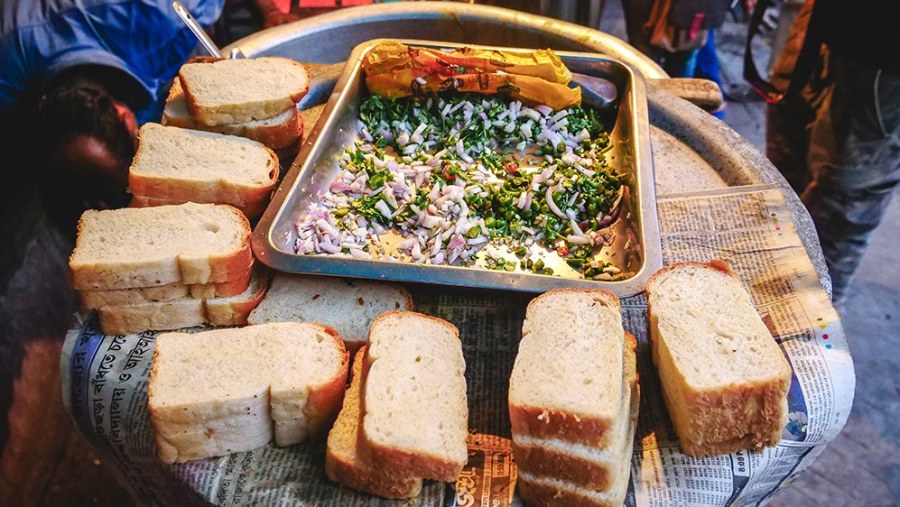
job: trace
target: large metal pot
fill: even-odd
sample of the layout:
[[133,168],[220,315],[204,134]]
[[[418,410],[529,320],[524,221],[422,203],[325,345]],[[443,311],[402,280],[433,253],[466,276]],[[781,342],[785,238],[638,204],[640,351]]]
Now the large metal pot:
[[343,63],[357,44],[376,38],[398,38],[436,40],[498,46],[544,48],[602,53],[631,65],[647,79],[652,144],[663,149],[653,149],[658,194],[728,186],[773,183],[781,187],[800,236],[827,291],[831,285],[814,226],[802,203],[775,167],[753,146],[725,124],[680,97],[690,98],[690,93],[681,93],[677,88],[665,84],[675,82],[656,63],[622,40],[599,31],[572,23],[503,8],[454,2],[413,2],[409,1],[348,8],[257,32],[225,48],[224,54],[239,47],[247,57],[272,55],[283,56],[309,63],[333,64],[315,68],[312,86],[302,106],[307,107],[326,102]]
[[580,25],[503,8],[454,2],[395,2],[343,9],[255,33],[232,44],[225,52],[237,46],[248,56],[278,55],[291,57],[304,62],[327,63],[343,62],[357,44],[376,38],[395,38],[437,40],[487,45],[541,48],[602,53],[631,64],[648,79],[664,78],[668,75],[653,61],[620,39]]

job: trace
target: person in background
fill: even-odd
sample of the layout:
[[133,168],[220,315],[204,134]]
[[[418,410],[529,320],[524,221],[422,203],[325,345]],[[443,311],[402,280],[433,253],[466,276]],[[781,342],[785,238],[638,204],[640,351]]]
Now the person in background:
[[[173,78],[197,45],[197,40],[177,16],[169,0],[59,0],[51,3],[22,0],[5,0],[0,7],[0,51],[5,61],[0,68],[0,121],[7,132],[19,132],[20,136],[5,136],[7,141],[16,138],[7,151],[30,150],[29,159],[42,168],[39,178],[57,215],[71,223],[84,209],[118,207],[127,204],[127,169],[135,150],[135,136],[140,123],[159,120],[166,95]],[[222,1],[185,0],[186,7],[202,25],[213,25],[222,11]],[[4,178],[19,176],[7,173]]]
[[[722,89],[722,83],[718,56],[715,45],[715,29],[721,26],[730,8],[728,0],[708,0],[704,1],[682,0],[623,0],[623,5],[628,43],[655,61],[670,77],[701,78],[712,80]],[[721,119],[724,115],[725,103],[722,107],[713,114]]]
[[809,0],[800,11],[789,38],[774,68],[771,83],[777,90],[787,90],[782,101],[768,106],[766,153],[806,205],[815,224],[832,281],[834,302],[841,304],[873,231],[879,225],[900,178],[900,30],[883,4],[872,1],[857,2],[851,6],[836,0]]
[[[166,94],[175,74],[197,45],[196,39],[172,10],[171,0],[3,0],[0,4],[0,147],[4,159],[0,164],[0,235],[3,239],[0,249],[0,452],[5,449],[11,428],[7,415],[24,357],[47,342],[59,347],[78,303],[68,281],[68,259],[75,236],[75,222],[86,208],[119,207],[127,203],[127,171],[135,149],[134,135],[139,124],[159,119]],[[200,24],[211,25],[220,15],[222,1],[182,0]],[[49,372],[34,375],[52,384],[27,387],[35,392],[46,391],[49,402],[58,400],[58,378]]]

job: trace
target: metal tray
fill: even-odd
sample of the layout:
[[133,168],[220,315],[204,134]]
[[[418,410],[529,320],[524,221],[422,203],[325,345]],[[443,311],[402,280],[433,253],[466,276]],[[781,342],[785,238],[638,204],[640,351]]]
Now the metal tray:
[[[535,292],[562,287],[603,288],[623,298],[641,292],[648,277],[662,266],[661,249],[658,226],[645,84],[642,76],[626,64],[602,55],[571,52],[556,52],[573,73],[603,78],[615,84],[618,92],[612,105],[593,104],[585,93],[585,104],[603,106],[613,126],[610,135],[614,147],[608,152],[613,168],[626,176],[626,188],[618,220],[611,227],[613,240],[593,258],[612,262],[623,271],[625,278],[615,281],[587,280],[566,265],[555,251],[544,249],[541,254],[546,266],[554,269],[555,275],[536,274],[526,271],[496,271],[472,266],[466,267],[366,260],[319,255],[296,255],[293,248],[297,236],[295,226],[310,203],[323,193],[338,174],[337,156],[357,137],[358,100],[367,94],[360,65],[366,54],[383,39],[376,39],[357,46],[349,58],[320,119],[312,129],[266,211],[254,230],[252,244],[255,255],[263,263],[279,271]],[[480,47],[472,45],[430,41],[403,40],[408,45],[437,48]]]

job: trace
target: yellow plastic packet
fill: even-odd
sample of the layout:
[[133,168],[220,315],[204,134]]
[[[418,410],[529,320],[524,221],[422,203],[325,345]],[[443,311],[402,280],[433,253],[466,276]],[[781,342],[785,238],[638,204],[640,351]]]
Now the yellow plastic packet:
[[540,50],[528,53],[464,48],[449,53],[425,48],[410,47],[394,41],[389,41],[379,45],[369,52],[363,63],[367,86],[370,92],[393,98],[452,90],[485,94],[504,94],[530,105],[544,104],[554,109],[560,109],[581,103],[581,91],[579,87],[571,88],[567,86],[572,76],[560,59],[550,50]]

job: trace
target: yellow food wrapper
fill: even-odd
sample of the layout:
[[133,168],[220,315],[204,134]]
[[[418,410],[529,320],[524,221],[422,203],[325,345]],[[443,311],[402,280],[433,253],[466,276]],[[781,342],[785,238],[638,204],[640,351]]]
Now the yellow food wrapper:
[[464,48],[448,53],[432,49],[411,47],[392,41],[380,44],[369,52],[363,63],[367,86],[370,92],[393,98],[452,90],[485,94],[504,94],[530,105],[543,104],[557,110],[578,104],[582,101],[580,87],[570,88],[566,85],[571,79],[571,73],[551,50],[542,50],[526,53]]

